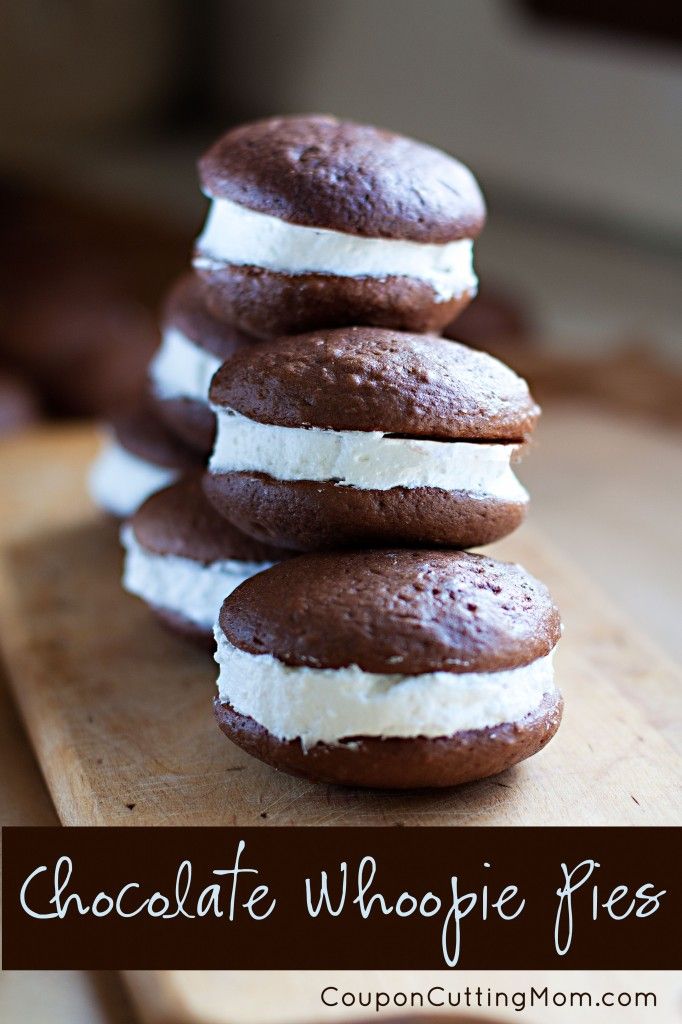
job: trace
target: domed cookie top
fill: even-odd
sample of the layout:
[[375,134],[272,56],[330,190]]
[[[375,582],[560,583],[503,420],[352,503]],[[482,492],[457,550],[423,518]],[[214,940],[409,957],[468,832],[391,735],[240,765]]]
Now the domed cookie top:
[[257,339],[233,325],[219,320],[210,313],[205,304],[204,290],[200,280],[194,273],[188,273],[181,276],[170,289],[163,304],[162,315],[162,326],[165,332],[173,327],[196,345],[223,360],[237,350],[253,343]]
[[114,436],[121,447],[139,458],[155,465],[186,471],[197,469],[201,465],[201,461],[192,450],[187,447],[170,432],[149,407],[145,405],[125,415],[118,417],[112,424]]
[[550,653],[560,637],[560,617],[545,586],[519,566],[464,552],[393,550],[372,550],[300,556],[249,580],[225,601],[218,621],[230,644],[253,655],[270,654],[287,665],[334,669],[354,665],[367,672],[412,675],[441,671],[454,673],[493,672],[526,665]]
[[215,376],[210,395],[214,405],[230,409],[259,422],[294,427],[311,426],[338,430],[375,431],[420,437],[519,441],[531,433],[540,411],[532,399],[525,382],[497,359],[458,343],[433,336],[408,334],[376,328],[354,327],[322,331],[264,343],[233,355]]
[[319,115],[270,118],[240,126],[224,134],[198,162],[203,190],[211,197],[224,198],[248,208],[295,224],[317,227],[370,238],[400,239],[428,243],[441,243],[478,236],[485,219],[484,200],[473,176],[463,164],[437,149],[383,129]]
[[198,475],[192,475],[153,495],[137,510],[131,521],[133,531],[138,542],[147,550],[160,555],[173,555],[207,564],[231,559],[251,563],[268,563],[291,557],[291,553],[248,537],[219,515],[205,498]]

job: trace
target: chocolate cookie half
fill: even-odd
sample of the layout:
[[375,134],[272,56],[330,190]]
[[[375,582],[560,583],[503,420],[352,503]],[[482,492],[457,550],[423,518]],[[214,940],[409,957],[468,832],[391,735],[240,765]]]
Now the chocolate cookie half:
[[464,165],[439,150],[385,130],[320,115],[271,118],[237,127],[220,138],[198,163],[203,192],[212,200],[207,222],[196,244],[194,265],[207,287],[207,301],[218,316],[262,337],[357,323],[424,331],[440,329],[476,295],[477,281],[472,265],[473,241],[484,225],[485,205],[476,181]]
[[90,494],[96,505],[115,517],[122,518],[129,516],[152,494],[165,487],[185,473],[199,470],[203,463],[197,454],[186,446],[171,433],[150,408],[145,406],[111,423],[106,441],[91,468],[88,481]]
[[394,544],[463,547],[485,544],[512,531],[524,516],[528,497],[509,465],[523,446],[539,414],[524,381],[491,356],[436,337],[357,327],[325,331],[267,342],[231,356],[214,378],[210,395],[218,420],[217,439],[203,487],[216,508],[247,534],[283,546],[304,551],[341,546]]
[[247,538],[219,516],[204,498],[198,475],[193,475],[157,493],[142,505],[122,530],[121,537],[126,552],[123,579],[124,588],[143,599],[166,625],[185,636],[212,644],[214,626],[223,600],[238,584],[288,554]]
[[251,344],[255,340],[233,326],[217,320],[206,309],[201,283],[194,274],[187,274],[178,280],[168,295],[162,318],[162,342],[150,364],[149,370],[151,389],[161,416],[175,434],[206,458],[211,453],[215,434],[215,418],[208,405],[208,394],[211,378],[224,360],[234,352]]
[[277,768],[318,781],[379,788],[446,787],[494,775],[540,750],[550,740],[560,723],[562,702],[553,679],[552,654],[561,630],[559,614],[544,586],[520,567],[467,552],[383,550],[306,555],[278,565],[245,583],[223,603],[216,631],[219,678],[215,711],[222,731],[244,750]]

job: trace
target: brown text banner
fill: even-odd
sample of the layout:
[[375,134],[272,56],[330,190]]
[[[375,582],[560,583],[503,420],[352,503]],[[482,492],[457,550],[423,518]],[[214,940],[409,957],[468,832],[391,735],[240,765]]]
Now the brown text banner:
[[679,921],[680,829],[664,828],[357,828],[7,828],[3,830],[3,967],[10,969],[155,969],[492,968],[674,968],[680,966]]

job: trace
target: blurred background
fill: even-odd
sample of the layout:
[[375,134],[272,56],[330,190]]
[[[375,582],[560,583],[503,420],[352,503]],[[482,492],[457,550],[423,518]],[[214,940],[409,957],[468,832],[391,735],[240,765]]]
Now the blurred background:
[[[682,399],[681,174],[682,27],[672,5],[620,5],[598,0],[229,0],[4,0],[0,16],[0,431],[14,431],[41,416],[109,417],[140,397],[148,358],[157,341],[155,314],[165,287],[186,264],[207,205],[196,185],[195,158],[221,131],[238,121],[279,112],[322,111],[383,125],[441,146],[472,166],[487,196],[490,220],[476,248],[481,294],[451,329],[452,336],[495,352],[526,376],[546,411],[535,453],[521,471],[534,493],[533,516],[639,616],[653,591],[637,595],[632,576],[663,594],[651,628],[682,653],[675,596],[677,575],[666,548],[679,539]],[[651,542],[666,544],[652,577]]]
[[107,413],[129,399],[155,341],[154,311],[164,287],[185,263],[206,206],[196,183],[195,158],[217,134],[235,122],[277,112],[323,111],[381,124],[442,146],[473,167],[487,194],[491,217],[476,252],[482,287],[479,300],[452,331],[463,339],[497,348],[533,378],[539,391],[577,389],[673,418],[679,411],[680,346],[682,217],[679,190],[682,159],[680,21],[660,3],[631,17],[624,5],[534,0],[201,0],[5,0],[0,15],[0,209],[2,234],[0,360],[37,390],[33,397],[46,411],[73,414]]

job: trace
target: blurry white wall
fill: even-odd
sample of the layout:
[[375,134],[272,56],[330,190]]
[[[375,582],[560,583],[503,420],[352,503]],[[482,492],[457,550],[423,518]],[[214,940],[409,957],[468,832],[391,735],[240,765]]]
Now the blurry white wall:
[[[476,249],[481,281],[497,284],[524,303],[539,334],[561,349],[595,351],[631,345],[644,346],[682,362],[680,265],[682,205],[679,200],[682,159],[682,67],[677,50],[650,42],[620,41],[604,33],[551,29],[526,17],[517,0],[203,0],[187,4],[187,0],[71,0],[62,17],[51,0],[10,0],[0,7],[0,41],[6,52],[0,62],[0,170],[113,205],[132,208],[174,223],[190,236],[197,231],[206,206],[196,183],[195,157],[220,130],[237,120],[280,112],[323,111],[385,125],[443,147],[471,165],[489,199],[489,221]],[[185,95],[182,117],[172,104]]]
[[320,110],[386,125],[442,146],[474,166],[479,177],[499,194],[620,228],[671,241],[682,239],[682,205],[679,200],[682,162],[682,64],[669,52],[649,44],[623,43],[590,33],[570,34],[544,29],[520,16],[514,2],[500,0],[262,0],[225,5],[224,58],[217,63],[217,76],[225,91],[237,89],[254,110]]

